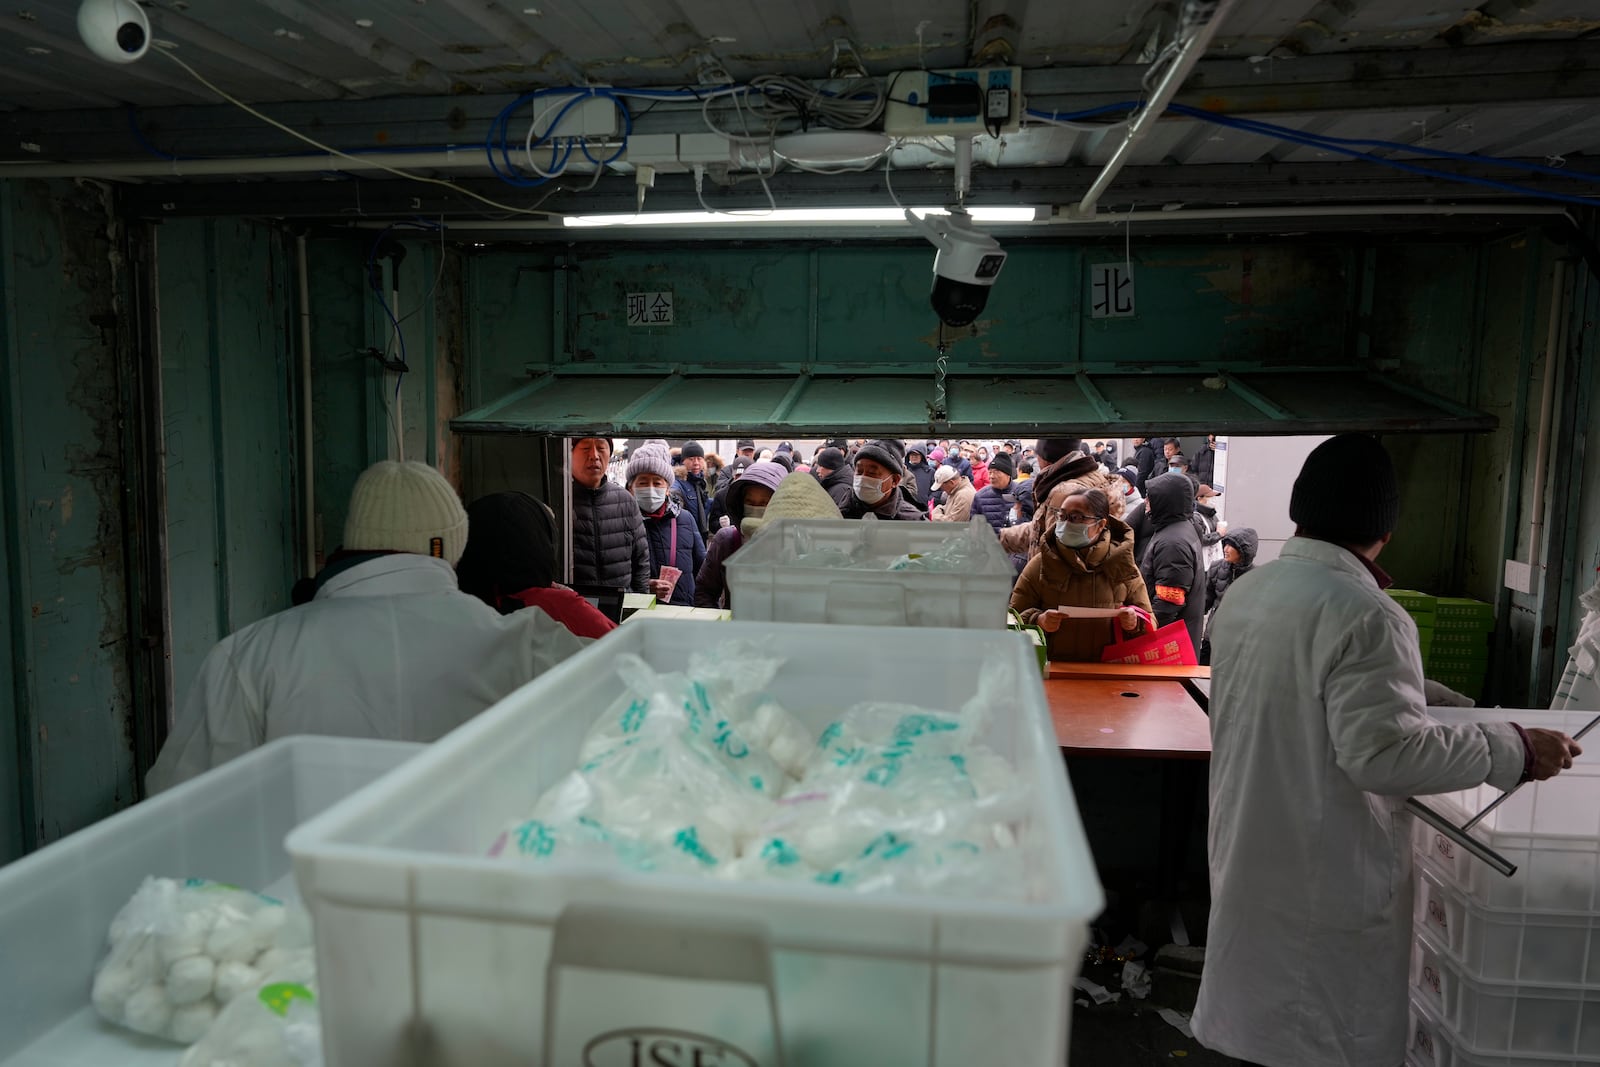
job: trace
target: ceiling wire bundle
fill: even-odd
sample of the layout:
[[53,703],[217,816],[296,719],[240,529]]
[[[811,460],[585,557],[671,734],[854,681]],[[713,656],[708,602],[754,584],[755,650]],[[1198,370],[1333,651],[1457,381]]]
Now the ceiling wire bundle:
[[[1258,120],[1248,119],[1175,103],[1168,106],[1169,113],[1318,150],[1428,178],[1488,188],[1520,196],[1588,207],[1600,206],[1600,197],[1577,196],[1499,180],[1442,170],[1377,154],[1366,149],[1413,153],[1430,158],[1475,164],[1600,184],[1600,174],[1590,174],[1543,164],[1449,151],[1375,138],[1349,138],[1313,133]],[[1143,101],[1127,101],[1065,114],[1027,109],[1024,114],[1033,121],[1075,129],[1110,129],[1124,124],[1143,107]],[[1109,115],[1126,115],[1123,121],[1090,126],[1087,121]]]
[[[398,457],[404,460],[404,437],[401,391],[405,375],[410,371],[403,327],[404,323],[427,308],[437,291],[445,269],[445,228],[443,220],[412,219],[393,222],[380,232],[370,247],[366,260],[366,272],[368,283],[391,327],[391,333],[382,352],[369,349],[369,354],[379,362],[385,372],[396,374],[392,402],[380,386],[391,431],[394,435]],[[380,254],[384,241],[397,229],[412,228],[439,233],[438,264],[432,284],[427,293],[410,312],[400,317],[384,295],[382,273],[379,267]],[[398,289],[397,274],[402,251],[394,253],[392,269],[396,276],[392,288]]]

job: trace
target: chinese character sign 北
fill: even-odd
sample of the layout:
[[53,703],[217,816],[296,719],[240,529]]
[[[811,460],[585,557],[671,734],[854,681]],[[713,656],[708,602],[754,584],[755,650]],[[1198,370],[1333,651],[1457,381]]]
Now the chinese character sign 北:
[[1129,266],[1125,264],[1101,264],[1091,266],[1091,313],[1093,318],[1130,317],[1135,314],[1133,277]]

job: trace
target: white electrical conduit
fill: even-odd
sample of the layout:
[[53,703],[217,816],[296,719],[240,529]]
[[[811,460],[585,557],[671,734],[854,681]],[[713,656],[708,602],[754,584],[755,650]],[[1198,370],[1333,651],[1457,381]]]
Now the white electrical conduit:
[[[1552,279],[1552,294],[1538,427],[1535,448],[1535,466],[1531,507],[1529,566],[1536,581],[1543,562],[1544,514],[1550,444],[1550,431],[1557,379],[1564,365],[1567,327],[1566,303],[1568,271],[1567,264],[1557,260]],[[1515,554],[1515,544],[1509,550]]]
[[1187,41],[1162,78],[1154,92],[1129,125],[1122,141],[1079,203],[1069,210],[1072,214],[1084,217],[1094,216],[1099,199],[1105,194],[1120,171],[1131,159],[1136,148],[1158,121],[1206,50],[1237,1],[1221,0],[1211,18]]
[[312,322],[309,303],[309,286],[306,237],[299,235],[295,237],[295,255],[299,308],[299,351],[301,386],[301,440],[303,533],[304,543],[304,577],[313,578],[317,575],[314,469],[314,429],[312,363]]

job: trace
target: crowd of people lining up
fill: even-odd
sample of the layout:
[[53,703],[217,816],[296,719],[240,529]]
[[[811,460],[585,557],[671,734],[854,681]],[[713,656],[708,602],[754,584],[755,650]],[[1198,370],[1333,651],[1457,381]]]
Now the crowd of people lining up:
[[1116,634],[1107,620],[1067,618],[1062,606],[1119,610],[1122,631],[1131,636],[1182,619],[1203,662],[1206,656],[1206,619],[1232,581],[1252,566],[1258,542],[1253,529],[1229,530],[1216,511],[1214,436],[1189,460],[1176,439],[1133,438],[1134,456],[1119,464],[1118,442],[1046,438],[1035,442],[828,440],[809,457],[789,441],[758,452],[754,439],[738,440],[735,455],[725,460],[693,440],[675,448],[663,440],[646,441],[616,456],[608,438],[587,437],[572,445],[573,583],[581,588],[604,587],[654,594],[661,603],[701,607],[728,607],[725,562],[764,525],[779,518],[968,522],[979,517],[991,526],[1017,572],[1011,607],[1046,632],[1052,659],[1097,660]]

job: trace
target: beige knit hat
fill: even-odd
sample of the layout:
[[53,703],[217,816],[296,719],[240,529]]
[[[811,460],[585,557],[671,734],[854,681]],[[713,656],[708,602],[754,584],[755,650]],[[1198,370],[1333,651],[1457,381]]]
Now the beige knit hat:
[[797,472],[783,478],[761,518],[745,518],[741,524],[741,533],[748,537],[775,520],[784,518],[841,520],[843,516],[835,501],[811,473]]
[[361,474],[352,492],[342,546],[349,551],[395,551],[444,558],[453,568],[459,561],[467,543],[468,517],[454,488],[438,471],[424,463],[385,461],[374,464]]

